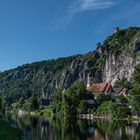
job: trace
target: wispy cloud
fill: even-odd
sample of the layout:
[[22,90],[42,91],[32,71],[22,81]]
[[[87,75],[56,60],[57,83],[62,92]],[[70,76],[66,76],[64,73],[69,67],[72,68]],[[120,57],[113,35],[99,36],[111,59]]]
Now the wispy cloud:
[[70,9],[68,10],[71,10],[75,12],[77,12],[90,11],[103,9],[111,7],[115,4],[113,1],[109,0],[79,0],[73,5],[75,6],[70,6]]
[[72,4],[68,6],[67,13],[62,19],[61,17],[60,24],[60,25],[67,24],[71,21],[74,16],[79,13],[89,11],[94,11],[104,9],[109,8],[115,5],[115,4],[114,0],[74,0],[76,1],[72,2]]

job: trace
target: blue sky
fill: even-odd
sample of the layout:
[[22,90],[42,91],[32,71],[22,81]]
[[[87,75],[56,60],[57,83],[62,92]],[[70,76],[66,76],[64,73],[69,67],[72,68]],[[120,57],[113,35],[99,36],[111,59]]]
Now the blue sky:
[[102,42],[108,35],[112,34],[112,30],[117,26],[121,28],[126,28],[130,26],[140,26],[140,17],[139,19],[140,11],[140,0],[0,0],[0,62],[0,71],[6,70],[27,63],[54,58],[62,57],[77,54],[82,54],[95,49],[97,42]]

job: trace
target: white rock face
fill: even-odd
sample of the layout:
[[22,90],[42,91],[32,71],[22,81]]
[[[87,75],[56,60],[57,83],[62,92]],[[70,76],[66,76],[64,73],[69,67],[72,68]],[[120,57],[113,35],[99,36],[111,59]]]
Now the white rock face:
[[103,80],[104,82],[108,82],[112,84],[118,80],[121,79],[125,78],[129,81],[133,80],[132,79],[132,75],[134,71],[135,66],[140,63],[140,56],[138,56],[135,58],[132,57],[129,53],[125,52],[126,53],[123,53],[119,55],[115,56],[114,54],[110,54],[110,55],[107,59],[105,63],[104,69],[103,72]]

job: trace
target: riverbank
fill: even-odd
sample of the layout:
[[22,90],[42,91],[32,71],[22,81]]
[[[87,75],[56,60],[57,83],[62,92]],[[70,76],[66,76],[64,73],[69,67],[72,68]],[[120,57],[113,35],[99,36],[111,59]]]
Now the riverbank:
[[[35,111],[31,111],[17,110],[15,111],[9,110],[5,112],[10,113],[14,113],[20,116],[26,115],[38,117],[42,117],[42,116],[48,119],[53,118],[62,117],[63,112],[55,113],[53,113],[51,108],[41,108],[43,109],[39,109]],[[136,121],[140,122],[140,117],[136,116],[127,116],[120,118],[122,117],[118,118],[115,118],[109,115],[105,115],[89,114],[78,114],[74,116],[64,116],[63,114],[63,117],[78,118],[76,119],[87,120],[92,120],[97,119],[106,120],[110,121],[108,120],[116,120],[125,121],[123,120],[128,121]]]
[[87,120],[99,119],[100,120],[115,120],[128,121],[135,121],[140,122],[140,118],[136,116],[129,116],[124,118],[116,119],[118,118],[113,118],[110,116],[105,115],[99,116],[91,114],[78,114],[77,117],[78,119]]
[[[137,121],[135,122],[140,122],[140,117],[136,116],[129,116],[122,118],[114,118],[111,116],[107,115],[103,115],[89,114],[78,114],[74,117],[74,115],[72,118],[76,118],[82,120],[97,120],[95,119],[100,120],[113,121],[111,120],[118,121],[125,121],[132,122]],[[36,110],[38,111],[34,112],[34,114],[37,118],[37,116],[39,117],[43,116],[48,119],[56,117],[57,118],[62,117],[62,114],[60,113],[53,114],[50,109],[39,109],[41,110]]]
[[11,126],[6,123],[8,122],[3,121],[1,117],[0,120],[0,140],[21,140],[22,135],[21,137],[22,133],[19,129],[10,127]]

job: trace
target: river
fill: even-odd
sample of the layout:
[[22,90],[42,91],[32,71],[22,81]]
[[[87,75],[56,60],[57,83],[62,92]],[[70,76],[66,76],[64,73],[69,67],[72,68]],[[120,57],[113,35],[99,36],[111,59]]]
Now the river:
[[140,124],[136,122],[132,123],[124,122],[119,122],[117,121],[111,122],[103,120],[91,120],[65,120],[64,118],[48,120],[41,117],[39,118],[28,116],[19,116],[12,114],[14,115],[7,115],[6,114],[5,119],[11,126],[18,127],[22,130],[23,134],[23,140],[140,140]]

